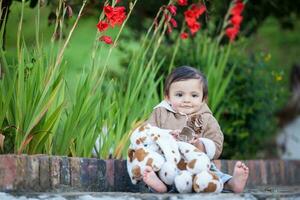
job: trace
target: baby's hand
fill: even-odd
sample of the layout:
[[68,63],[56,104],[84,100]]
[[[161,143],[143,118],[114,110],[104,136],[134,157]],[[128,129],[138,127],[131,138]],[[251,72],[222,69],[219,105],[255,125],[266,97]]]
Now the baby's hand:
[[206,153],[206,150],[204,144],[197,138],[194,139],[189,142],[196,147],[201,151],[205,153]]
[[179,135],[181,131],[182,130],[173,130],[170,132],[173,137],[177,140],[178,140]]

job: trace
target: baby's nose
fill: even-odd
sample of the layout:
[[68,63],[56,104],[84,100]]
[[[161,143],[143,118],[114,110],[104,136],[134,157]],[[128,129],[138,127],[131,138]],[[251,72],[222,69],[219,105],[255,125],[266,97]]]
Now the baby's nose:
[[184,100],[184,102],[190,102],[190,98],[189,97],[185,97]]

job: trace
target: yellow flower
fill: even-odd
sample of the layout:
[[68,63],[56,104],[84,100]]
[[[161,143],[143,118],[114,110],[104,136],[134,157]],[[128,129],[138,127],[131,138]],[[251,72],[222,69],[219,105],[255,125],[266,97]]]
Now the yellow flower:
[[268,62],[271,58],[271,54],[269,52],[264,58],[265,62]]
[[276,81],[281,81],[283,79],[281,75],[276,75]]

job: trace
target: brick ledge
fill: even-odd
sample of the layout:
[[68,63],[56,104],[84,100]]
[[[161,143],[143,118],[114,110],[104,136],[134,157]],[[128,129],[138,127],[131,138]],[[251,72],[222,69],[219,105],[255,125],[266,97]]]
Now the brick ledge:
[[[0,155],[0,191],[12,192],[13,191],[41,192],[52,191],[80,191],[103,192],[111,192],[115,191],[122,192],[146,192],[148,191],[143,184],[132,185],[127,173],[126,164],[126,160],[104,160],[92,158],[84,158],[38,155],[28,156],[30,155],[21,155],[8,154],[4,155]],[[250,170],[250,175],[247,184],[247,188],[253,188],[258,186],[273,185],[284,185],[289,186],[300,185],[300,160],[248,160],[244,161]],[[215,163],[222,172],[232,174],[233,168],[236,160],[216,160]]]

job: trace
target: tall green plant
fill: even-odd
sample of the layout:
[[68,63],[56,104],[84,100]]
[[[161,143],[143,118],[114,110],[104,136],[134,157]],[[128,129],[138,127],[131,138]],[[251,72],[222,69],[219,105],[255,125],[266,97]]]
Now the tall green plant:
[[[5,134],[6,130],[10,128],[7,123],[6,117],[6,113],[8,112],[13,95],[14,89],[14,83],[16,79],[16,75],[15,73],[13,74],[9,72],[9,70],[2,48],[0,50],[0,68],[1,72],[0,81],[0,152],[4,151],[5,138]],[[3,33],[2,30],[1,33]]]
[[[120,79],[111,82],[113,91],[112,94],[112,103],[105,101],[106,96],[101,102],[106,102],[105,107],[110,109],[105,110],[103,118],[105,119],[102,126],[104,129],[101,134],[101,140],[99,148],[99,156],[106,158],[110,155],[116,158],[125,157],[128,144],[128,140],[130,132],[136,125],[140,121],[144,120],[146,116],[152,109],[154,104],[158,102],[157,88],[163,77],[157,73],[163,66],[163,60],[159,61],[157,59],[157,54],[164,38],[167,26],[163,18],[155,29],[154,22],[145,37],[140,48],[135,53],[131,59],[126,72]],[[157,14],[157,18],[164,15],[161,9]]]
[[[114,104],[117,91],[111,86],[112,82],[107,76],[108,61],[113,51],[118,44],[118,40],[123,30],[124,26],[136,4],[137,0],[130,3],[129,11],[125,20],[122,24],[114,41],[114,45],[110,47],[107,57],[103,59],[103,55],[99,54],[104,45],[98,41],[99,33],[97,32],[95,41],[91,55],[91,69],[85,73],[82,73],[79,81],[76,87],[76,91],[75,96],[70,97],[70,104],[66,110],[62,119],[62,122],[59,127],[59,131],[54,135],[54,144],[53,153],[63,155],[81,156],[90,157],[97,138],[101,132],[107,128],[107,121],[115,121],[109,117],[116,117],[109,114],[112,110],[112,105]],[[104,16],[103,12],[100,14],[100,21]],[[117,140],[111,135],[112,141]],[[103,151],[101,155],[106,155]],[[106,111],[109,107],[110,111]]]
[[[165,39],[165,34],[168,28],[169,13],[165,7],[159,10],[155,20],[149,29],[140,47],[132,56],[124,74],[119,77],[111,77],[108,72],[110,55],[118,44],[118,40],[126,23],[122,23],[114,43],[109,50],[108,56],[104,59],[100,53],[104,45],[98,41],[99,33],[95,35],[95,42],[91,54],[91,69],[82,72],[74,87],[75,93],[71,92],[69,87],[65,82],[67,63],[63,63],[64,54],[73,32],[77,24],[86,1],[85,0],[74,24],[65,40],[61,37],[57,44],[52,40],[52,48],[48,51],[44,50],[43,45],[39,43],[39,33],[37,29],[36,50],[29,50],[21,40],[22,24],[22,14],[19,27],[17,44],[18,48],[17,56],[18,56],[16,67],[6,67],[10,73],[1,84],[1,90],[10,89],[5,91],[1,97],[1,108],[6,109],[5,113],[0,115],[1,130],[5,126],[11,127],[11,131],[15,137],[15,152],[42,153],[90,157],[95,143],[98,137],[98,157],[107,158],[111,156],[118,158],[125,156],[130,132],[138,122],[144,120],[147,114],[151,112],[153,105],[159,101],[158,89],[161,85],[162,77],[160,73],[164,67],[164,59],[159,57],[159,51]],[[207,67],[207,73],[210,82],[214,82],[210,89],[213,96],[213,109],[219,109],[220,101],[225,91],[228,80],[223,81],[219,80],[232,74],[225,75],[225,68],[230,47],[221,47],[218,42],[211,41],[208,36],[203,38],[195,50],[197,61],[204,62]],[[58,11],[57,27],[62,33],[62,23],[66,9],[61,1]],[[127,21],[137,1],[133,0],[129,5],[129,10],[125,22]],[[4,51],[0,53],[5,58]],[[172,59],[176,61],[175,53]],[[100,20],[104,15],[100,13]]]
[[209,92],[209,105],[212,111],[218,119],[224,108],[221,104],[223,98],[225,98],[229,83],[233,77],[233,73],[236,65],[228,66],[228,58],[230,53],[231,47],[231,43],[227,46],[220,46],[218,42],[206,36],[202,36],[201,39],[196,47],[196,52],[198,52],[198,62],[202,64],[204,68],[204,72],[207,76]]
[[[27,46],[22,41],[22,32],[23,16],[25,1],[22,1],[21,17],[18,28],[17,37],[17,61],[14,67],[5,63],[6,69],[5,75],[2,81],[10,84],[0,85],[6,88],[8,92],[3,92],[2,94],[12,94],[8,107],[3,113],[7,126],[10,127],[14,137],[14,152],[19,153],[40,153],[49,152],[51,144],[51,136],[55,130],[59,121],[61,113],[63,109],[64,99],[64,94],[63,89],[64,81],[63,76],[65,67],[62,63],[63,55],[74,29],[78,22],[82,9],[81,10],[66,40],[56,51],[52,42],[52,49],[49,53],[39,46],[39,38],[37,33],[37,48],[34,50],[28,50]],[[1,94],[1,102],[6,102],[10,95],[8,95],[4,98]],[[5,54],[1,50],[1,60],[5,62]],[[5,128],[2,123],[1,129]],[[84,1],[82,8],[83,8],[86,1]]]

